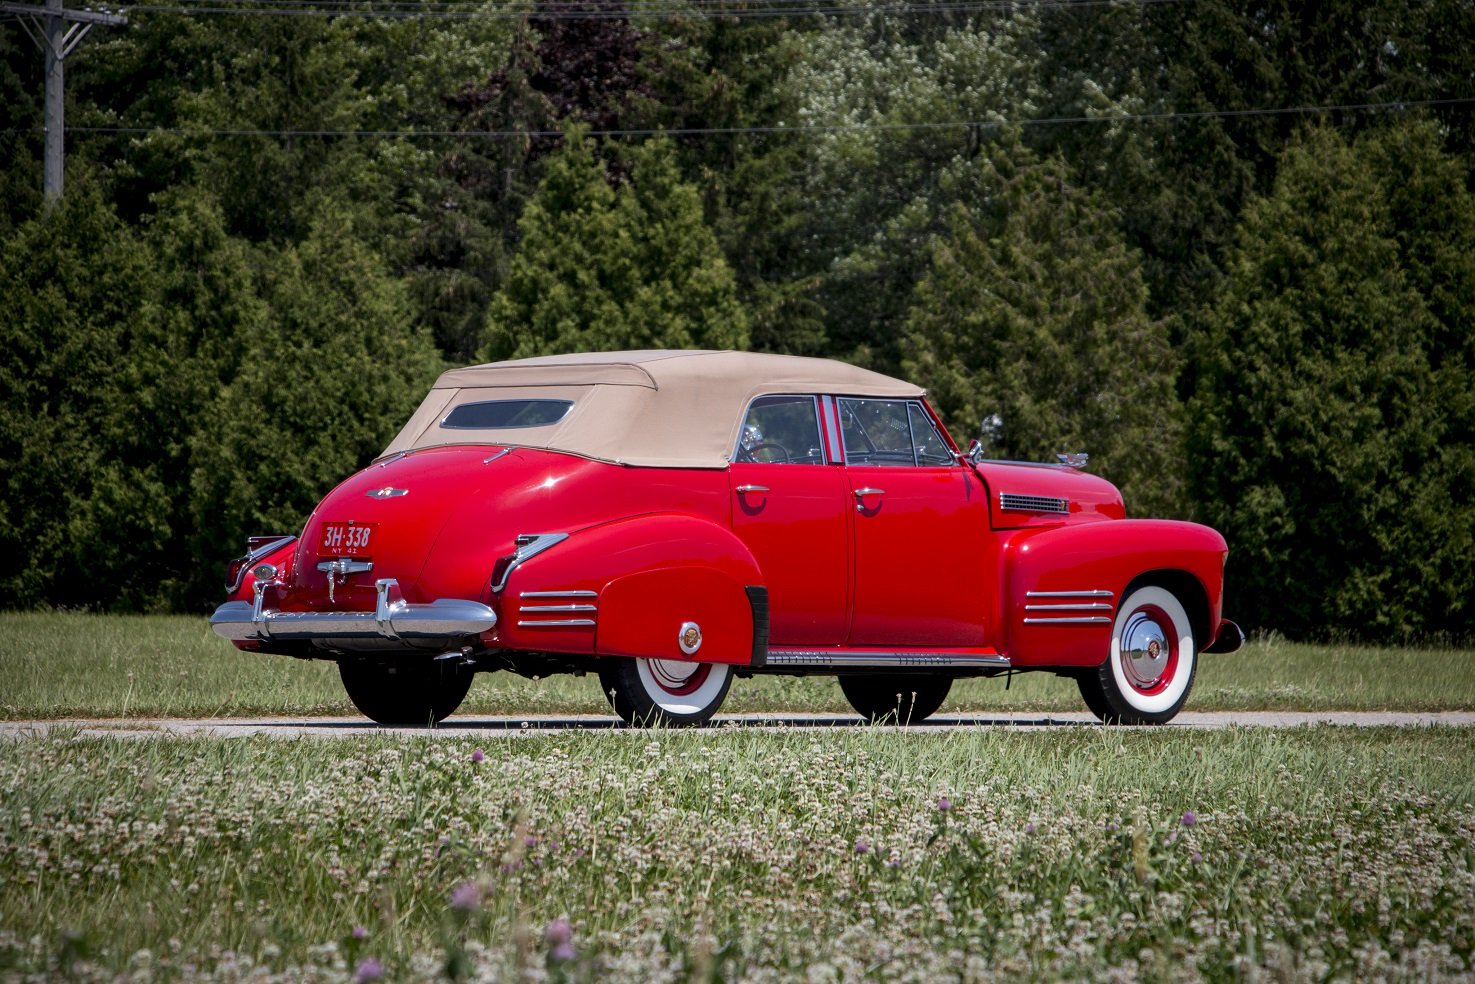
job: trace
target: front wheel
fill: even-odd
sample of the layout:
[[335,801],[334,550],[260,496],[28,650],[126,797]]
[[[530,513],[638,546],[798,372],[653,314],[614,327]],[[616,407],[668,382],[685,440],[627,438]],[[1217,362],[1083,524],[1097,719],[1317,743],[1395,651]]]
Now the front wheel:
[[433,660],[406,656],[403,661],[389,662],[346,658],[339,661],[340,677],[351,701],[366,716],[381,725],[426,726],[438,723],[457,709],[467,694],[474,674],[455,660]]
[[1185,608],[1173,593],[1159,586],[1145,586],[1134,591],[1122,602],[1114,623],[1109,658],[1098,667],[1083,670],[1076,680],[1088,708],[1105,723],[1136,725],[1161,724],[1173,719],[1186,702],[1196,673],[1197,644]]
[[867,721],[877,723],[887,722],[904,724],[919,723],[938,711],[948,695],[952,682],[952,677],[912,674],[881,674],[875,675],[839,676],[842,691],[853,708]]
[[604,692],[618,715],[633,726],[693,726],[705,723],[720,707],[731,685],[731,666],[674,660],[609,657],[603,660],[599,675]]

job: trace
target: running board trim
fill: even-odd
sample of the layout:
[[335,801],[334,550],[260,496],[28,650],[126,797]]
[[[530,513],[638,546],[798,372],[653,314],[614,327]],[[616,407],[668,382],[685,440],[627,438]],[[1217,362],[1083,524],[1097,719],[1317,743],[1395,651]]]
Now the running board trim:
[[767,667],[831,669],[864,668],[916,668],[935,667],[968,668],[977,667],[1007,669],[1011,664],[1007,657],[994,654],[964,654],[951,652],[911,651],[882,652],[819,650],[783,650],[769,649],[767,657]]

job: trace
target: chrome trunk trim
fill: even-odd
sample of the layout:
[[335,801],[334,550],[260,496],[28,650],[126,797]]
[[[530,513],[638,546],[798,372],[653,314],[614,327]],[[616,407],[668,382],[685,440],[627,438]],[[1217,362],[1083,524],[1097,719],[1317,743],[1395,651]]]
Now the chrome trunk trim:
[[331,642],[332,648],[353,649],[356,641],[374,644],[365,648],[382,649],[382,641],[449,644],[490,630],[497,625],[497,614],[483,603],[462,599],[442,599],[422,604],[404,601],[395,578],[377,580],[375,611],[311,612],[280,611],[267,607],[266,591],[277,586],[275,582],[256,582],[253,602],[229,602],[217,608],[209,619],[213,632],[230,641],[302,641]]
[[996,655],[973,655],[920,651],[874,652],[840,652],[820,650],[783,650],[769,649],[766,665],[772,667],[806,667],[820,669],[870,668],[977,667],[1007,668],[1011,665],[1007,657]]
[[370,561],[360,561],[349,558],[341,558],[330,561],[321,561],[316,565],[316,569],[331,576],[343,577],[347,575],[372,571],[374,564]]
[[597,624],[593,619],[574,619],[524,620],[517,622],[518,628],[571,627],[592,627]]
[[1044,591],[1026,591],[1026,598],[1110,598],[1114,596],[1112,591],[1094,590]]
[[569,590],[563,591],[545,590],[543,591],[528,591],[520,592],[519,597],[523,599],[558,598],[597,598],[597,592],[590,590]]
[[524,605],[519,608],[519,613],[589,612],[597,611],[597,606],[590,604],[558,604],[556,605]]
[[1109,603],[1099,602],[1091,602],[1087,603],[1032,604],[1025,604],[1025,611],[1109,611],[1113,608]]

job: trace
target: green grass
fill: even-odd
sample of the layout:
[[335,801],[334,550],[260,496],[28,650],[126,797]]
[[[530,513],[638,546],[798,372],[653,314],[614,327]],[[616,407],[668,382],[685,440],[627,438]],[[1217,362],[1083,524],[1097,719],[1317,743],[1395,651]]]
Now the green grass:
[[[203,618],[175,616],[110,616],[67,613],[0,613],[0,717],[232,716],[353,714],[331,663],[240,653],[210,632]],[[1452,649],[1399,649],[1346,645],[1303,645],[1274,638],[1253,641],[1237,655],[1204,655],[1189,709],[1384,710],[1446,710],[1475,708],[1475,651]],[[479,674],[461,715],[610,713],[594,679],[565,676],[530,682],[508,673]],[[1002,710],[1079,710],[1083,706],[1072,682],[1043,674],[1016,675],[1007,693],[1001,680],[960,681],[943,712]],[[727,712],[808,712],[849,710],[832,678],[763,678],[735,681],[723,710]]]
[[[1198,733],[1102,731],[924,733],[877,727],[803,734],[739,730],[574,733],[487,741],[481,762],[470,739],[376,737],[360,741],[96,739],[65,731],[0,744],[0,978],[158,979],[346,980],[367,957],[383,962],[387,980],[443,980],[445,967],[478,979],[649,980],[1244,979],[1468,979],[1475,933],[1475,730],[1315,728]],[[555,958],[546,930],[568,919],[573,955]]]

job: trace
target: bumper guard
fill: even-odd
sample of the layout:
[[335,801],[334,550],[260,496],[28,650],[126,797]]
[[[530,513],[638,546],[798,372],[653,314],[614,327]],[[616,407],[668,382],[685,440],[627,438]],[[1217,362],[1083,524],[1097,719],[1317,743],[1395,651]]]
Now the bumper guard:
[[385,641],[424,644],[439,642],[447,644],[488,631],[497,624],[497,614],[487,605],[465,599],[442,599],[423,604],[410,604],[402,598],[396,578],[376,579],[377,604],[373,612],[298,612],[267,609],[264,595],[276,582],[256,582],[253,602],[235,601],[221,605],[212,615],[209,622],[215,633],[232,642],[313,641],[329,644],[334,648],[353,648],[355,640],[370,644],[364,648],[383,648]]

